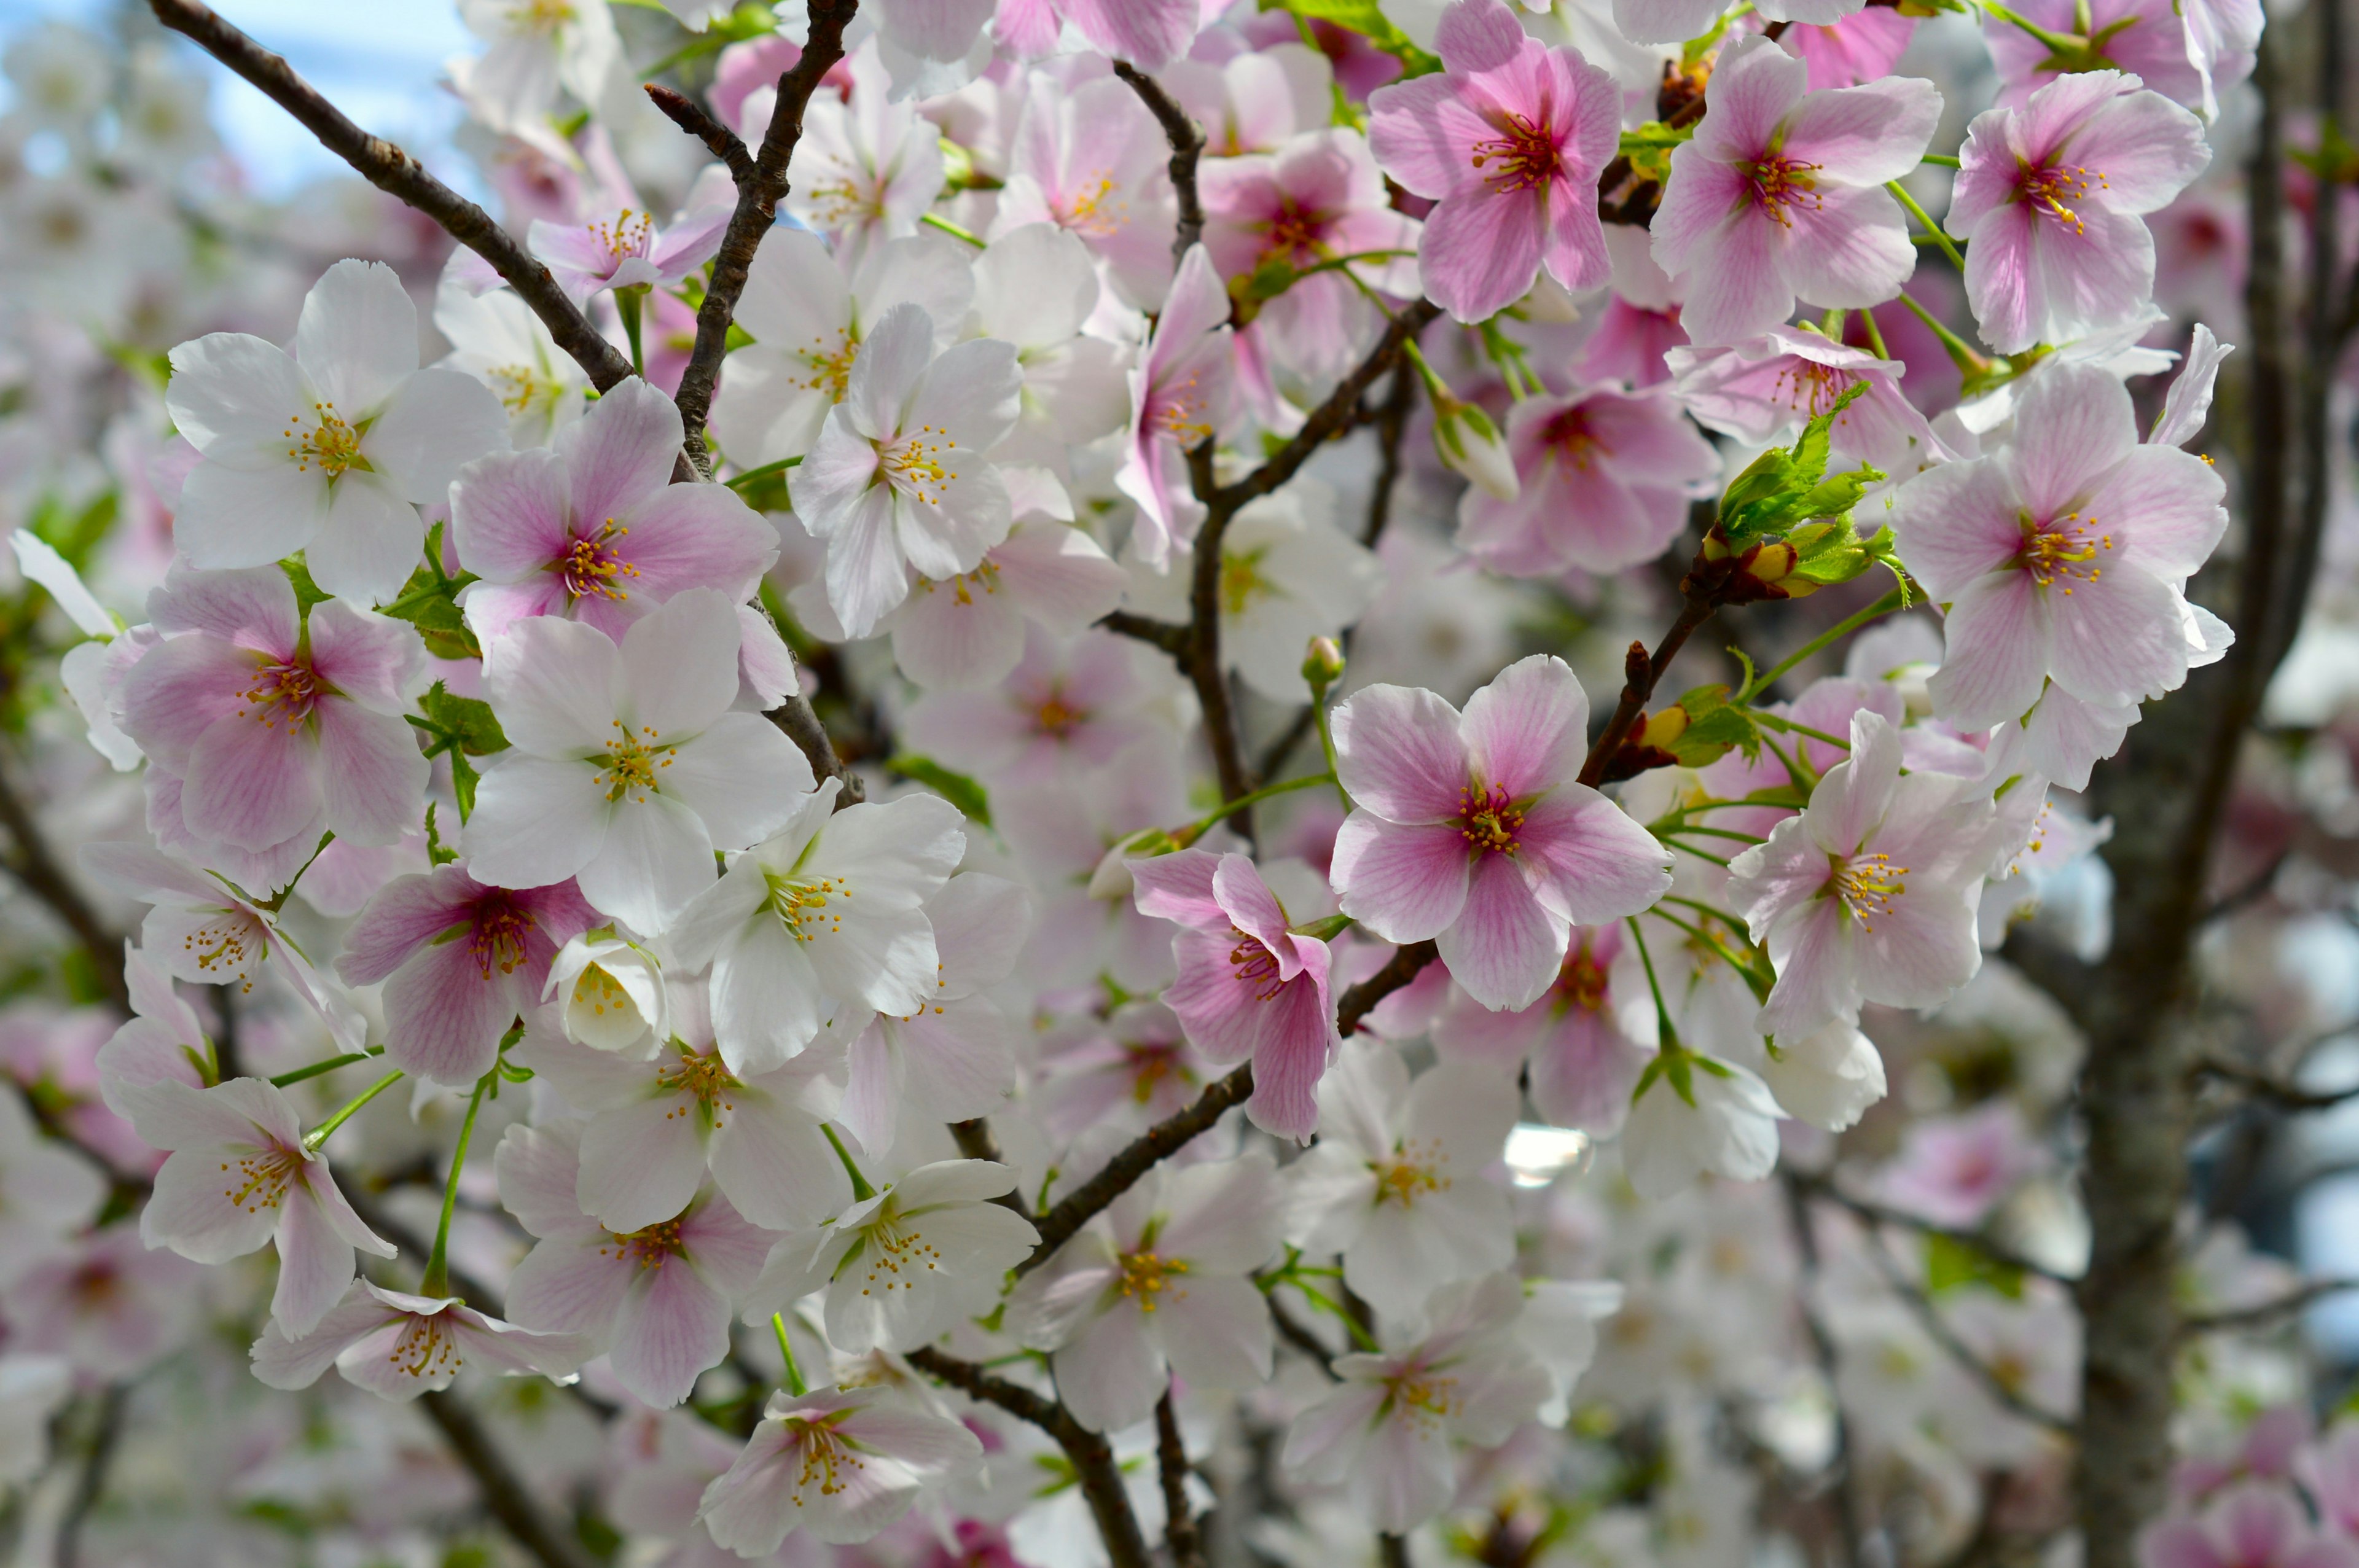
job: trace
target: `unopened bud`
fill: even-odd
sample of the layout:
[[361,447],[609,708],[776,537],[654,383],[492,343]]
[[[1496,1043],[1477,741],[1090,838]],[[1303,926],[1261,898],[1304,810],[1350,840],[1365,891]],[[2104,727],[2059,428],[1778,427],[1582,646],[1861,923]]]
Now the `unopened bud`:
[[1686,732],[1691,721],[1690,716],[1683,705],[1674,705],[1646,716],[1635,737],[1638,744],[1667,752]]
[[1128,860],[1172,853],[1184,846],[1169,831],[1158,827],[1140,829],[1121,839],[1106,851],[1093,872],[1086,890],[1090,898],[1114,902],[1130,897],[1133,884],[1127,867]]
[[1345,665],[1345,657],[1334,637],[1322,635],[1311,638],[1300,671],[1306,682],[1315,688],[1330,687],[1342,677]]
[[1496,427],[1480,407],[1451,398],[1436,397],[1434,436],[1437,451],[1443,464],[1494,498],[1504,501],[1514,500],[1519,494],[1520,481],[1512,458]]

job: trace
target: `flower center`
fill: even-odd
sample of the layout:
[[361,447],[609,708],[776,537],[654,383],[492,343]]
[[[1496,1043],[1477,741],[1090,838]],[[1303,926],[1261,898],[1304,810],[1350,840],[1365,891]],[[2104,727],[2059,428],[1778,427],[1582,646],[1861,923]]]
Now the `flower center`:
[[880,220],[886,216],[882,184],[873,182],[867,189],[849,177],[816,183],[810,188],[809,197],[820,228],[837,229],[850,226],[852,222]]
[[575,19],[575,11],[571,0],[521,0],[510,9],[509,15],[512,21],[524,27],[545,32],[552,32],[560,27]]
[[639,578],[639,568],[621,557],[612,543],[630,531],[609,518],[592,536],[572,538],[564,556],[552,565],[560,577],[569,600],[575,601],[592,597],[619,601],[628,597],[617,579]]
[[921,1230],[895,1216],[867,1228],[860,1247],[840,1267],[835,1280],[844,1281],[853,1259],[865,1258],[867,1266],[862,1277],[861,1295],[881,1294],[887,1297],[896,1287],[907,1293],[915,1291],[919,1276],[940,1271],[942,1256],[939,1249],[927,1240]]
[[574,985],[571,1003],[572,1007],[588,1007],[595,1017],[603,1017],[609,1011],[636,1013],[637,1008],[626,989],[601,966],[592,964],[582,971]]
[[1168,1289],[1172,1301],[1185,1300],[1186,1290],[1169,1286],[1168,1277],[1186,1275],[1190,1268],[1185,1260],[1165,1259],[1150,1249],[1138,1251],[1119,1254],[1118,1260],[1122,1274],[1117,1289],[1121,1296],[1136,1301],[1143,1314],[1154,1314]]
[[2085,234],[2085,223],[2072,207],[2090,192],[2093,178],[2097,189],[2110,188],[2105,175],[2076,166],[2031,166],[2018,159],[2018,191],[2022,200],[2044,211],[2060,225],[2077,235]]
[[1325,213],[1299,207],[1291,199],[1283,199],[1277,215],[1268,222],[1264,254],[1294,262],[1315,261],[1324,254],[1324,240],[1330,221]]
[[1571,947],[1554,988],[1560,1013],[1573,1007],[1595,1013],[1603,1008],[1608,987],[1608,974],[1598,964],[1589,945],[1584,941]]
[[1843,369],[1798,358],[1788,362],[1773,381],[1770,395],[1808,416],[1814,417],[1832,409],[1842,395],[1861,378]]
[[1266,550],[1257,549],[1245,552],[1223,552],[1219,580],[1219,594],[1223,612],[1231,616],[1242,615],[1256,600],[1276,595],[1276,586],[1257,569],[1266,554]]
[[522,413],[538,401],[554,401],[557,388],[552,381],[545,381],[534,368],[519,364],[491,366],[484,373],[503,404],[512,414]]
[[1541,438],[1546,447],[1580,471],[1588,471],[1595,456],[1612,456],[1612,449],[1593,431],[1586,409],[1576,407],[1563,411],[1550,418],[1543,427]]
[[644,726],[635,736],[619,719],[612,721],[618,735],[600,759],[605,764],[595,776],[610,801],[620,801],[626,794],[641,804],[657,789],[659,772],[672,764],[676,748],[658,744],[660,733],[652,728]]
[[1404,1370],[1384,1380],[1395,1414],[1429,1433],[1436,1430],[1462,1410],[1463,1402],[1455,1392],[1456,1379],[1420,1368]]
[[807,389],[823,391],[832,402],[842,402],[846,393],[849,375],[858,350],[848,332],[838,334],[833,349],[828,348],[825,338],[814,336],[810,347],[794,355],[807,367],[808,378],[799,384]]
[[266,729],[276,730],[283,723],[289,730],[308,719],[319,698],[330,689],[310,667],[300,663],[263,664],[256,672],[255,684],[241,696],[246,707],[240,709],[240,717],[253,717]]
[[501,896],[479,903],[467,937],[467,951],[477,960],[483,978],[488,981],[495,966],[503,975],[511,974],[526,961],[526,935],[535,928],[535,918],[529,911]]
[[943,454],[956,451],[956,445],[946,431],[927,424],[913,435],[905,435],[877,446],[880,472],[895,490],[908,493],[920,503],[940,505],[943,487],[959,477],[955,470],[947,470]]
[[1232,934],[1239,938],[1229,957],[1236,981],[1252,990],[1256,1000],[1267,1001],[1275,999],[1284,991],[1286,983],[1280,977],[1280,968],[1277,960],[1261,941],[1233,925]]
[[2102,577],[2102,568],[2095,564],[2103,553],[2114,548],[2110,534],[2094,534],[2095,523],[2071,512],[2043,524],[2034,524],[2027,518],[2022,521],[2024,546],[2017,564],[2030,574],[2036,585],[2045,589],[2061,579],[2065,596],[2073,594],[2073,581],[2095,582]]
[[1510,111],[1503,115],[1497,136],[1474,142],[1471,149],[1472,167],[1484,171],[1484,183],[1503,196],[1536,188],[1558,178],[1564,172],[1560,151],[1549,124]]
[[283,438],[292,442],[287,455],[298,464],[299,473],[318,465],[332,482],[352,468],[369,469],[359,452],[361,434],[358,428],[337,416],[332,401],[316,402],[310,416],[299,413],[290,416]]
[[410,1315],[387,1356],[387,1362],[413,1378],[454,1376],[463,1365],[463,1353],[455,1332],[445,1321],[445,1314]]
[[768,905],[795,940],[808,945],[822,934],[841,935],[842,911],[829,911],[832,901],[838,898],[848,900],[853,896],[846,879],[832,876],[820,878],[816,882],[798,881],[780,875],[766,873],[769,892]]
[[684,1256],[685,1247],[681,1238],[682,1219],[678,1217],[629,1233],[607,1232],[608,1240],[598,1247],[599,1257],[634,1262],[641,1271],[659,1271],[670,1257]]
[[1504,785],[1494,784],[1484,790],[1472,783],[1462,789],[1460,820],[1462,836],[1476,854],[1496,852],[1512,855],[1517,852],[1517,836],[1526,816],[1516,807]]
[[800,1464],[790,1496],[796,1509],[804,1507],[803,1489],[815,1484],[821,1496],[828,1498],[844,1490],[850,1484],[842,1472],[864,1469],[864,1461],[846,1445],[830,1425],[792,1419],[788,1424],[800,1430]]
[[598,220],[587,225],[591,236],[602,245],[614,261],[647,255],[654,231],[652,214],[625,208],[619,211],[612,223]]
[[259,920],[239,909],[222,909],[184,935],[183,946],[201,972],[211,975],[217,971],[222,979],[212,983],[224,983],[232,978],[242,981],[242,992],[251,992],[252,983],[248,971],[250,958],[257,960],[267,951]]
[[1374,1202],[1377,1206],[1395,1202],[1405,1209],[1413,1208],[1419,1195],[1449,1190],[1453,1181],[1441,1169],[1450,1162],[1438,1139],[1404,1139],[1396,1143],[1393,1159],[1370,1162],[1370,1168],[1378,1177]]
[[975,570],[939,581],[922,577],[917,579],[915,591],[931,594],[937,588],[949,587],[960,607],[971,607],[974,602],[974,593],[978,591],[986,596],[995,596],[1000,568],[995,563],[986,559],[980,563]]
[[1110,238],[1127,224],[1127,205],[1115,196],[1116,185],[1111,175],[1102,174],[1074,191],[1060,220],[1062,227],[1096,238]]
[[303,1161],[299,1152],[275,1142],[249,1150],[234,1162],[223,1161],[219,1167],[234,1184],[224,1188],[224,1195],[234,1207],[249,1214],[279,1207],[285,1194]]
[[1816,190],[1815,174],[1822,171],[1823,166],[1774,155],[1745,168],[1752,184],[1756,201],[1772,220],[1790,229],[1794,221],[1789,209],[1807,205],[1813,210],[1823,209],[1824,200]]
[[1036,731],[1062,741],[1088,718],[1088,709],[1067,703],[1060,689],[1051,692],[1035,711],[1033,721]]
[[1191,370],[1187,375],[1156,389],[1148,424],[1174,437],[1183,448],[1191,448],[1212,437],[1213,431],[1209,416],[1209,403],[1200,388],[1198,374]]
[[[683,1094],[690,1098],[716,1131],[723,1125],[726,1113],[734,1111],[734,1094],[743,1085],[731,1074],[717,1049],[709,1054],[696,1053],[683,1045],[679,1047],[678,1063],[657,1073],[658,1091]],[[689,1107],[678,1107],[667,1112],[665,1119],[690,1115]]]
[[1886,854],[1874,853],[1833,865],[1830,883],[1834,894],[1867,933],[1875,929],[1870,916],[1886,916],[1893,914],[1897,900],[1905,894],[1905,880],[1909,868],[1894,864]]

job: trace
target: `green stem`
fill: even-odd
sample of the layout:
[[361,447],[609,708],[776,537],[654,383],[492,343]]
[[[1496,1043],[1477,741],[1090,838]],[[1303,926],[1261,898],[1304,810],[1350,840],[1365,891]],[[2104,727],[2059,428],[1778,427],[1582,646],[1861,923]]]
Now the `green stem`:
[[1886,181],[1886,188],[1903,206],[1925,229],[1935,243],[1962,274],[1965,264],[1962,254],[1945,232],[1927,214],[1922,207],[1898,180]]
[[1674,838],[1669,841],[1669,847],[1680,851],[1725,869],[1732,865],[1729,860],[1701,849]]
[[1332,780],[1343,811],[1348,815],[1354,809],[1354,803],[1340,780],[1340,766],[1326,702],[1328,687],[1323,683],[1314,687],[1312,697],[1312,715],[1328,770],[1328,777]]
[[1190,826],[1188,831],[1190,844],[1215,824],[1233,814],[1276,796],[1335,782],[1335,774],[1332,771],[1326,773],[1309,775],[1268,785],[1225,803]]
[[271,1077],[268,1081],[274,1086],[283,1087],[325,1074],[383,1054],[383,1047],[378,1046],[361,1052],[345,1054]]
[[1850,741],[1764,712],[1755,714],[1756,720],[1783,733],[1797,734],[1849,752]]
[[1872,350],[1879,359],[1890,360],[1892,356],[1886,347],[1873,308],[1861,311],[1864,330]]
[[1759,845],[1767,842],[1765,838],[1737,831],[1695,825],[1687,825],[1669,830],[1675,834],[1698,834],[1742,842],[1751,845]]
[[419,1294],[431,1298],[448,1294],[448,1240],[458,1196],[458,1191],[480,1105],[497,1075],[496,1067],[478,1080],[470,1099],[455,1145],[432,1249],[421,1280]]
[[1367,1329],[1342,1305],[1321,1291],[1315,1290],[1298,1278],[1289,1278],[1283,1282],[1293,1284],[1308,1303],[1337,1318],[1344,1326],[1356,1346],[1364,1352],[1377,1353],[1381,1347]]
[[316,1151],[337,1130],[374,1098],[406,1075],[397,1070],[387,1075],[333,1113],[317,1128],[304,1137],[306,1150]]
[[1955,364],[1968,376],[1985,375],[1991,371],[1991,362],[1905,292],[1897,297],[1902,304],[1936,335]]
[[642,285],[614,290],[615,301],[630,350],[631,361],[635,373],[645,375],[642,339],[641,308],[647,287]]
[[1757,676],[1731,702],[1744,705],[1800,663],[1869,622],[1900,609],[1905,601],[1901,591],[1896,588],[1875,602],[1805,643],[1799,649],[1765,673]]
[[1925,154],[1920,158],[1920,164],[1946,168],[1954,169],[1962,168],[1961,159],[1952,156]]
[[1719,958],[1742,973],[1746,966],[1717,936],[1697,925],[1669,914],[1658,907],[1648,912],[1706,945]]
[[985,247],[986,242],[971,231],[936,213],[929,211],[922,215],[921,222],[970,245],[979,249]]
[[772,1324],[783,1363],[786,1391],[797,1398],[804,1396],[808,1390],[791,1347],[782,1312],[772,1314]]
[[2032,22],[2001,5],[1992,4],[1985,0],[1982,8],[1989,15],[2016,27],[2037,39],[2057,54],[2078,55],[2089,49],[2089,40],[2085,38],[2054,32]]
[[1677,1049],[1679,1044],[1677,1032],[1669,1017],[1667,1006],[1638,919],[1633,915],[1625,919],[1639,954],[1657,1011],[1661,1049]]
[[803,461],[802,456],[798,455],[751,469],[730,478],[723,482],[733,488],[745,486],[798,466]]
[[875,1195],[875,1191],[840,1139],[832,1126],[822,1123],[821,1130],[837,1154],[850,1179],[855,1201],[864,1201]]

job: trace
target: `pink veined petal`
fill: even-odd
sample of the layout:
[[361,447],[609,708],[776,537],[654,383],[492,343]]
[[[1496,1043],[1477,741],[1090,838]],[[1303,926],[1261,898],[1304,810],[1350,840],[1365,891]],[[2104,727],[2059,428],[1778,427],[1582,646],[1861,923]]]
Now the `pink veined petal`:
[[1723,52],[1707,87],[1707,110],[1692,141],[1701,156],[1726,162],[1747,162],[1759,158],[1774,144],[1788,114],[1804,100],[1808,68],[1767,39],[1756,36],[1739,40]]
[[2127,705],[2176,689],[2186,678],[2188,653],[2179,592],[2134,565],[2110,566],[2093,580],[2060,579],[2047,590],[2053,632],[2050,669],[2058,683],[2087,702]]
[[320,744],[309,728],[265,714],[224,718],[209,728],[191,750],[182,788],[182,809],[192,832],[249,849],[266,850],[305,827],[321,810]]
[[2003,457],[1941,465],[1900,486],[1887,518],[1908,567],[1937,601],[1955,599],[1979,578],[2006,567],[2022,550],[2024,542],[2018,519],[2022,507]]
[[290,1187],[281,1201],[275,1238],[280,1267],[272,1302],[272,1318],[289,1333],[298,1336],[311,1330],[345,1292],[353,1279],[354,1260],[353,1245],[336,1232],[318,1202],[299,1188]]
[[1196,34],[1202,9],[1199,0],[1060,0],[1067,18],[1096,49],[1154,71],[1184,55]]
[[1568,947],[1570,922],[1544,907],[1514,856],[1486,853],[1472,868],[1466,902],[1459,919],[1438,935],[1440,957],[1466,993],[1486,1007],[1518,1009],[1532,1004],[1556,979]]
[[1583,1008],[1574,1008],[1550,1029],[1530,1054],[1530,1090],[1534,1104],[1550,1122],[1606,1136],[1618,1130],[1626,1117],[1632,1094],[1644,1070],[1648,1053],[1627,1038],[1605,1016]]
[[2138,566],[2163,579],[2181,581],[2207,560],[2225,530],[2224,482],[2211,464],[2171,446],[2142,445],[2100,483],[2085,503],[2084,514],[2114,539],[2115,560]]
[[511,1278],[505,1303],[510,1321],[537,1330],[607,1335],[639,1266],[634,1259],[615,1255],[613,1237],[584,1219],[578,1227],[544,1238],[517,1266]]
[[546,448],[501,453],[474,460],[461,470],[451,493],[451,536],[462,568],[495,582],[515,581],[546,570],[571,548],[571,483],[562,454]]
[[185,771],[190,751],[216,723],[247,722],[237,716],[245,706],[245,693],[255,685],[264,663],[260,655],[208,634],[169,638],[142,655],[125,681],[123,727],[155,761]]
[[723,590],[739,599],[750,595],[755,582],[777,557],[777,532],[725,485],[679,484],[665,486],[636,507],[625,520],[629,533],[618,541],[618,553],[635,568],[626,591],[661,602],[683,589],[702,587]]
[[327,826],[342,838],[360,845],[394,845],[419,824],[431,766],[419,750],[414,731],[399,718],[341,702],[325,702],[314,712]]
[[625,1297],[616,1319],[611,1360],[617,1380],[636,1396],[659,1408],[669,1408],[684,1400],[701,1372],[719,1363],[728,1353],[729,1303],[683,1258],[666,1259],[660,1267],[644,1270]]
[[1893,1006],[1919,1008],[1930,1006],[1955,993],[1979,969],[1982,955],[1973,912],[1955,887],[1915,885],[1892,902],[1891,909],[1861,921],[1859,985],[1862,999]]
[[1487,190],[1449,197],[1429,216],[1419,242],[1419,273],[1425,293],[1462,322],[1480,322],[1525,296],[1538,273],[1548,214],[1544,196],[1538,189],[1505,193]]
[[702,1180],[707,1163],[695,1105],[685,1093],[654,1093],[594,1117],[582,1134],[576,1196],[582,1211],[616,1234],[625,1234],[673,1218],[688,1207]]
[[315,606],[310,617],[310,663],[315,673],[346,699],[379,713],[397,716],[408,708],[418,688],[424,684],[425,651],[417,632],[402,622],[357,608],[341,600]]
[[1169,854],[1141,859],[1128,864],[1134,885],[1136,904],[1142,914],[1201,930],[1225,931],[1229,918],[1215,893],[1215,876],[1222,858],[1203,849],[1190,848]]
[[2001,352],[2018,352],[2037,342],[2046,319],[2045,301],[2034,297],[2035,243],[2042,220],[2029,205],[2008,199],[1993,208],[1972,227],[1964,279],[1971,308],[1986,341]]
[[1332,720],[1340,778],[1353,799],[1365,809],[1396,822],[1431,823],[1455,820],[1470,781],[1459,713],[1431,690],[1377,684],[1360,690],[1335,708]]
[[1461,75],[1495,70],[1515,61],[1530,48],[1513,11],[1501,0],[1463,0],[1446,8],[1435,29],[1434,49],[1449,71]]
[[[1687,295],[1680,308],[1680,322],[1696,343],[1723,343],[1757,333],[1784,321],[1794,308],[1793,292],[1778,265],[1777,243],[1785,231],[1748,200],[1742,198],[1715,225],[1691,225],[1698,240],[1679,275],[1686,280]],[[1672,183],[1666,190],[1666,205],[1680,181],[1680,156],[1688,152],[1692,143],[1675,151]],[[1658,248],[1658,259],[1673,271],[1667,249]],[[1719,181],[1721,176],[1703,176],[1701,169],[1716,168],[1700,161],[1699,178]]]
[[1461,85],[1446,75],[1433,74],[1380,88],[1370,95],[1369,146],[1382,170],[1414,193],[1434,199],[1481,191],[1480,173],[1471,165],[1469,145],[1492,134],[1466,101]]
[[1634,914],[1651,905],[1670,886],[1670,852],[1614,803],[1587,786],[1569,782],[1528,806],[1517,836],[1518,855],[1527,855],[1553,880],[1565,909],[1576,924],[1602,925]]
[[1343,911],[1387,941],[1410,942],[1434,937],[1458,919],[1467,897],[1470,859],[1467,840],[1455,823],[1396,824],[1363,809],[1351,814],[1337,834],[1330,873]]
[[1587,750],[1588,699],[1571,668],[1552,655],[1534,654],[1510,665],[1469,699],[1460,721],[1460,731],[1476,783],[1500,786],[1513,798],[1531,797],[1576,774]]
[[499,1041],[517,1014],[516,997],[506,979],[485,973],[489,957],[479,957],[464,938],[420,949],[388,979],[384,996],[387,1062],[407,1072],[451,1086],[471,1085],[489,1069],[497,1054]]
[[1255,1052],[1255,1090],[1247,1104],[1248,1119],[1276,1136],[1307,1141],[1318,1125],[1317,1087],[1332,1059],[1336,1042],[1328,989],[1305,978],[1292,981],[1270,1007],[1274,1010],[1266,1044]]
[[1941,96],[1931,81],[1913,77],[1885,77],[1860,86],[1806,94],[1786,118],[1786,155],[1821,166],[1823,177],[1855,186],[1878,186],[1915,171],[1939,122],[1942,107]]
[[1853,946],[1855,931],[1838,900],[1828,896],[1813,900],[1787,915],[1769,934],[1778,978],[1756,1022],[1764,1033],[1799,1038],[1837,1018],[1854,1014],[1861,1001]]
[[1929,686],[1937,711],[1961,726],[1976,728],[2022,717],[2038,698],[2042,683],[2055,659],[2051,624],[2057,589],[2041,589],[2025,569],[2009,568],[1975,579],[1956,596],[1946,623],[1946,651],[1942,665]]
[[1278,979],[1289,981],[1301,971],[1302,963],[1288,933],[1286,914],[1248,857],[1234,852],[1222,856],[1213,872],[1213,893],[1231,924],[1241,932],[1260,941],[1278,965]]
[[683,438],[679,411],[666,395],[635,376],[608,390],[582,419],[560,435],[556,443],[569,470],[570,503],[574,518],[592,533],[605,519],[619,518],[667,486]]
[[386,979],[426,943],[463,918],[484,890],[462,867],[452,865],[393,879],[372,897],[347,930],[336,968],[339,978],[349,985],[368,985]]
[[1820,202],[1790,209],[1791,226],[1779,237],[1778,264],[1787,282],[1802,300],[1816,305],[1858,308],[1894,298],[1915,269],[1916,254],[1896,199],[1880,187],[1848,189],[1829,185],[1819,190]]
[[2059,363],[2045,367],[2024,391],[2017,412],[2016,433],[2007,457],[2018,493],[2036,522],[2048,523],[2081,505],[2110,472],[2138,449],[2136,420],[2128,393],[2119,378],[2094,365]]
[[284,661],[294,656],[302,622],[298,602],[284,572],[274,566],[236,570],[200,571],[175,566],[163,587],[149,595],[148,613],[159,633],[203,632],[245,648],[264,652]]

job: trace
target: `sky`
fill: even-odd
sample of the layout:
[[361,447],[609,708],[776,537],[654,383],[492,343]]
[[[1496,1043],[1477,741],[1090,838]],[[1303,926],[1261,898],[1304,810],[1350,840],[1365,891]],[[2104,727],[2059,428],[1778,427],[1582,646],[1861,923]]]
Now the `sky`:
[[[440,169],[447,169],[448,135],[460,118],[457,106],[438,85],[445,59],[480,48],[461,25],[453,0],[210,0],[220,14],[289,60],[295,69],[364,127],[399,143]],[[253,89],[207,59],[215,79],[216,122],[261,192],[275,195],[343,167],[281,111]],[[122,0],[0,0],[0,41],[47,17],[102,27]]]

